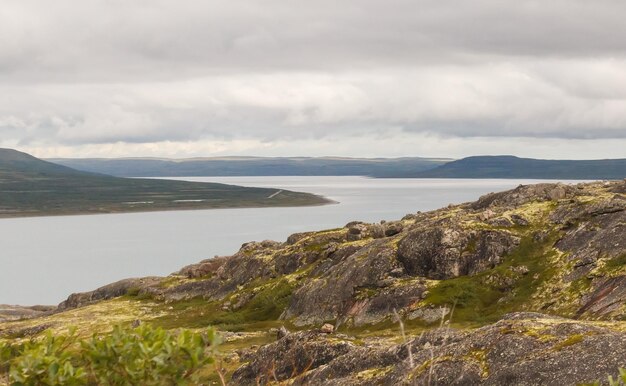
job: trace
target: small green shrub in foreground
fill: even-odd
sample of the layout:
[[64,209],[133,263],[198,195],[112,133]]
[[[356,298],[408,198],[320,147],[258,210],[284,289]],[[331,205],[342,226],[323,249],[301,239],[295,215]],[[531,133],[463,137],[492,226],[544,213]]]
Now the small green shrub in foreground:
[[[611,376],[608,377],[608,382],[609,386],[621,386],[626,385],[626,369],[620,368],[619,371],[619,375],[616,380]],[[582,386],[599,386],[603,384],[605,384],[598,381],[595,382],[587,384],[585,384],[579,385]]]
[[147,325],[134,328],[115,327],[111,333],[104,335],[95,335],[90,338],[82,340],[72,331],[66,335],[55,336],[49,332],[43,337],[19,344],[0,342],[0,384],[4,381],[16,386],[25,385],[174,385],[197,383],[198,375],[200,369],[213,362],[218,339],[211,328],[205,334],[184,330],[173,332]]

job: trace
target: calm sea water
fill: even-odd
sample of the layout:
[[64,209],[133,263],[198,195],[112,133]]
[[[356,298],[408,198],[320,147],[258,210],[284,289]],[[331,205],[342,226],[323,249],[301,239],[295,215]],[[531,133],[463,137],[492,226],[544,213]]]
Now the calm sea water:
[[211,181],[248,186],[273,187],[315,193],[337,200],[339,204],[318,207],[198,210],[124,214],[0,219],[0,304],[56,304],[73,292],[86,291],[123,278],[154,275],[166,275],[188,264],[217,255],[233,254],[244,242],[263,239],[285,240],[291,233],[310,230],[317,230],[341,226],[352,220],[373,221],[398,219],[408,213],[435,209],[449,204],[474,200],[484,193],[512,188],[518,185],[536,182],[527,180],[393,179],[371,179],[358,177],[212,177],[208,178],[178,178],[196,181]]

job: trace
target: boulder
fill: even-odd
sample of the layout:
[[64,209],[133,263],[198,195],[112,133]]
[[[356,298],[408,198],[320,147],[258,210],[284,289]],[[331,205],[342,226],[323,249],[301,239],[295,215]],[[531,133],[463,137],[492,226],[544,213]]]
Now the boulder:
[[520,239],[505,231],[487,230],[472,232],[449,225],[432,227],[424,229],[416,229],[408,233],[399,243],[397,254],[398,260],[402,263],[407,274],[435,279],[446,279],[480,272],[495,266],[519,244]]
[[296,332],[287,335],[273,343],[260,348],[248,358],[248,363],[236,370],[232,376],[231,383],[235,385],[242,385],[266,384],[272,381],[280,382],[304,373],[329,362],[333,359],[346,354],[357,347],[353,343],[345,341],[332,341],[325,338],[327,334],[316,332]]

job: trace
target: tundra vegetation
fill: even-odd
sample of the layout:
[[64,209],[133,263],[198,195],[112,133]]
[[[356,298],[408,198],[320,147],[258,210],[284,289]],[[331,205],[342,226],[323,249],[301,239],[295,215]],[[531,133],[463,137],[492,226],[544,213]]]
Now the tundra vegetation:
[[[400,220],[377,223],[351,222],[342,228],[291,235],[285,242],[267,241],[245,243],[235,255],[205,260],[168,276],[126,279],[86,293],[72,294],[55,309],[13,313],[0,324],[0,338],[3,342],[1,371],[6,382],[20,384],[37,383],[27,354],[52,352],[55,374],[80,373],[79,385],[104,379],[92,359],[81,351],[113,338],[139,343],[137,336],[145,333],[167,343],[188,335],[193,349],[204,349],[201,359],[191,365],[187,356],[174,354],[173,367],[160,370],[158,360],[149,369],[157,374],[162,370],[176,379],[184,368],[192,372],[191,383],[246,385],[274,383],[296,385],[321,384],[342,385],[423,384],[530,385],[605,384],[619,382],[626,359],[626,181],[572,184],[543,184],[520,186],[513,190],[485,195],[475,202],[455,205],[429,212],[409,214]],[[45,351],[58,340],[74,342],[66,349]],[[205,331],[216,331],[222,341],[218,347]],[[124,384],[124,379],[111,376],[110,384]],[[110,360],[105,353],[99,360]]]

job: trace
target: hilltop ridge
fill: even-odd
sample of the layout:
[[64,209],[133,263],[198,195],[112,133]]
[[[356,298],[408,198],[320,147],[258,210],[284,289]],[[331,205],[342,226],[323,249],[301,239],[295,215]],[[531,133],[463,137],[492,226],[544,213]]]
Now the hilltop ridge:
[[507,155],[500,156],[473,156],[450,162],[431,169],[410,174],[410,176],[420,178],[509,178],[532,179],[589,180],[612,179],[626,178],[626,159],[584,160],[550,160],[523,158]]
[[61,174],[66,175],[86,175],[90,174],[83,171],[79,171],[68,167],[39,159],[29,154],[12,149],[4,148],[0,148],[0,178],[7,178],[14,177],[19,173],[57,175]]
[[123,158],[49,159],[53,162],[85,171],[102,173],[120,176],[144,177],[149,176],[338,176],[352,175],[382,178],[501,178],[579,180],[622,179],[626,177],[626,159],[584,160],[553,160],[522,158],[510,155],[499,156],[473,156],[460,159],[407,157],[399,158],[299,157],[207,157],[183,159],[151,158]]
[[413,173],[435,167],[450,161],[449,159],[411,157],[399,158],[360,158],[338,157],[204,157],[202,158],[176,159],[152,158],[127,158],[99,159],[95,158],[77,159],[49,159],[53,162],[81,170],[108,174],[126,177],[142,177],[161,176],[165,177],[182,176],[332,176],[359,175],[375,177],[399,177],[409,173]]

